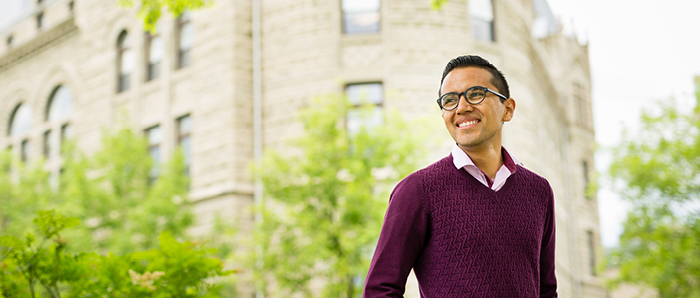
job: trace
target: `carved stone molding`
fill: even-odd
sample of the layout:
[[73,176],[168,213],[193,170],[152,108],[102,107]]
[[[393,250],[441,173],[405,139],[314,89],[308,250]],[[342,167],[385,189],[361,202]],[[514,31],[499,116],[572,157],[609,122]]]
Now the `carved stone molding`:
[[74,17],[70,17],[61,23],[39,34],[31,40],[25,43],[11,49],[6,53],[0,57],[0,72],[20,62],[41,52],[43,49],[52,44],[58,42],[71,36],[78,32],[78,28],[75,24]]

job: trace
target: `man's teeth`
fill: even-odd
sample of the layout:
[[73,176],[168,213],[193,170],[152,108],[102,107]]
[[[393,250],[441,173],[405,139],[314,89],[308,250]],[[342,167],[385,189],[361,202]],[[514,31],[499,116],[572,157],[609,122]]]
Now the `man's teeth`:
[[457,126],[462,127],[463,127],[475,124],[479,121],[477,120],[471,120],[473,121],[469,121],[461,123]]

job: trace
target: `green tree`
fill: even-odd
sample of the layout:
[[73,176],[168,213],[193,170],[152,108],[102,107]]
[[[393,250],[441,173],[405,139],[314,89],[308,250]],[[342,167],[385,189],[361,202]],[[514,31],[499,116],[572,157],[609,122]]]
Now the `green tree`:
[[431,5],[433,9],[437,10],[441,9],[443,5],[447,3],[450,0],[430,0]]
[[185,11],[190,9],[190,11],[209,7],[213,4],[214,0],[117,0],[118,4],[124,7],[132,7],[137,3],[139,11],[138,16],[144,23],[144,27],[148,30],[154,30],[157,23],[160,18],[164,8],[176,17]]
[[[404,123],[396,113],[389,114],[382,125],[370,128],[364,127],[355,133],[348,133],[344,126],[347,112],[351,107],[340,96],[324,96],[315,101],[312,108],[303,109],[299,114],[306,134],[292,141],[291,147],[280,150],[269,149],[265,152],[262,165],[256,172],[263,182],[265,196],[270,199],[263,210],[263,224],[257,227],[256,241],[263,249],[262,275],[258,272],[258,278],[273,278],[280,291],[286,294],[295,293],[308,297],[354,297],[358,295],[377,239],[388,200],[388,192],[396,181],[416,169],[417,160],[425,143],[416,132],[422,125]],[[323,292],[313,291],[308,284],[316,277],[326,284]],[[362,117],[367,117],[372,107],[366,107]]]
[[115,133],[105,133],[102,142],[102,149],[94,154],[86,156],[68,146],[64,147],[64,162],[60,180],[49,175],[41,161],[33,165],[26,165],[16,162],[14,168],[8,154],[0,156],[0,165],[4,170],[0,172],[0,205],[8,207],[0,209],[0,235],[20,235],[30,230],[32,226],[30,220],[38,210],[57,209],[69,216],[78,218],[84,224],[68,231],[66,236],[74,240],[73,249],[85,251],[110,251],[119,255],[154,248],[158,245],[158,237],[164,230],[177,237],[183,236],[186,229],[193,223],[193,216],[187,206],[188,179],[184,172],[184,158],[179,152],[159,170],[159,177],[154,181],[149,180],[154,163],[148,153],[146,141],[129,130],[121,130]]
[[619,265],[620,275],[613,283],[626,282],[641,284],[657,289],[661,297],[700,297],[700,112],[697,108],[695,115],[679,111],[673,102],[661,107],[661,116],[651,116],[646,113],[642,116],[642,127],[636,135],[631,136],[625,135],[623,142],[614,151],[614,161],[609,169],[611,174],[621,186],[620,192],[633,206],[624,223],[624,230],[620,238],[620,248],[612,254],[613,265]]
[[38,227],[40,234],[39,242],[32,233],[28,233],[24,241],[17,237],[10,235],[0,236],[0,297],[106,297],[219,297],[220,285],[212,282],[214,279],[229,275],[232,271],[224,271],[221,261],[212,257],[214,251],[200,244],[178,241],[166,231],[160,234],[158,248],[120,256],[110,254],[106,256],[83,252],[71,253],[65,248],[72,243],[61,235],[63,230],[78,225],[78,219],[73,217],[65,217],[61,213],[51,210],[38,212],[38,216],[33,221]]
[[[214,4],[214,0],[117,0],[118,4],[123,7],[132,7],[137,4],[139,11],[138,16],[144,23],[144,27],[148,30],[154,30],[157,23],[160,18],[164,8],[176,17],[186,10],[195,10],[209,7]],[[438,10],[450,0],[430,0],[431,6],[436,10]]]

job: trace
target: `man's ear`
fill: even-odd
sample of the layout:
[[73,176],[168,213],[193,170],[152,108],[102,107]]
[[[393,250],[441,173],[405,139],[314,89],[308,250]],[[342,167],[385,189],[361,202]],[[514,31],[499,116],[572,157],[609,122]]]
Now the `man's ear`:
[[510,98],[503,102],[505,109],[503,119],[504,122],[508,122],[513,118],[516,105],[514,98]]

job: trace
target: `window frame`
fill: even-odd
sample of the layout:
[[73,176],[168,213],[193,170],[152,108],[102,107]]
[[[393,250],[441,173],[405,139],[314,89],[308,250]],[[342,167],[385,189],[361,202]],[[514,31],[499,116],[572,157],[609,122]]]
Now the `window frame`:
[[382,19],[382,0],[376,0],[378,6],[377,7],[376,12],[378,19],[376,22],[376,30],[366,30],[354,31],[350,32],[348,29],[349,20],[348,19],[349,15],[368,14],[376,11],[373,10],[359,11],[352,12],[348,12],[343,6],[345,1],[353,1],[351,0],[340,0],[341,24],[341,30],[343,35],[351,35],[372,34],[376,34],[381,32],[382,26],[381,27]]
[[117,93],[121,93],[130,89],[131,74],[133,73],[133,64],[132,67],[132,72],[124,74],[123,70],[124,56],[127,54],[133,54],[129,40],[128,42],[129,35],[127,30],[122,30],[119,35],[117,39],[117,89]]
[[594,234],[592,230],[587,230],[586,232],[589,251],[589,258],[588,263],[591,275],[593,276],[597,276],[596,269],[596,252]]
[[589,199],[591,198],[588,194],[588,189],[590,184],[589,175],[589,171],[590,173],[588,162],[585,160],[583,160],[582,163],[583,185],[584,184],[583,190],[584,198]]
[[574,82],[574,98],[577,111],[576,115],[578,124],[584,127],[588,125],[587,100],[587,95],[586,97],[584,86],[578,82]]
[[37,14],[35,19],[36,21],[36,27],[38,30],[42,30],[45,24],[44,23],[44,12],[42,11]]
[[[177,146],[182,148],[183,144],[183,140],[188,139],[188,146],[189,156],[185,155],[185,174],[190,176],[191,169],[192,153],[191,149],[192,141],[191,137],[192,135],[192,125],[193,121],[190,114],[186,114],[176,118],[176,134]],[[184,119],[187,119],[189,122],[189,129],[185,132],[183,132],[182,125]],[[183,155],[186,154],[183,147]]]
[[65,140],[71,139],[73,136],[73,132],[72,127],[69,122],[68,122],[61,124],[60,131],[60,138],[62,144]]
[[52,131],[51,129],[47,129],[42,135],[43,139],[42,140],[43,142],[42,147],[43,155],[46,160],[50,160],[51,158],[51,149],[53,148],[51,139]]
[[[145,58],[146,78],[146,82],[154,80],[161,76],[161,65],[163,61],[163,57],[155,63],[151,63],[151,49],[154,43],[154,40],[158,39],[162,44],[162,36],[160,36],[160,33],[153,34],[149,31],[145,31],[145,40],[146,40],[144,49],[145,51]],[[163,55],[164,53],[160,54]]]
[[[380,122],[384,122],[385,118],[384,112],[385,94],[385,90],[384,85],[382,81],[370,81],[368,82],[355,82],[346,84],[344,88],[344,93],[348,101],[351,105],[346,113],[345,118],[345,127],[349,134],[353,135],[357,133],[364,126],[370,124],[369,128],[374,127],[371,123],[359,124],[356,130],[349,125],[353,121],[363,122],[361,121],[369,119],[351,119],[351,113],[360,110],[364,104],[369,104],[373,105],[375,109],[379,108],[381,111],[381,117]],[[366,102],[362,102],[363,98],[359,98],[357,102],[355,103],[348,92],[349,89],[353,86],[362,86],[365,85],[379,85],[381,89],[379,102],[373,102],[371,99]]]
[[[33,122],[33,111],[32,107],[25,102],[19,102],[15,107],[10,115],[8,129],[6,134],[12,138],[26,135],[32,130]],[[20,124],[24,124],[24,122],[19,123],[15,123],[16,119],[19,115],[21,108],[27,108],[29,114],[28,123],[28,127],[21,131],[13,132],[15,126]]]
[[[491,8],[491,19],[489,20],[481,19],[478,14],[478,12],[473,11],[473,7],[469,7],[470,4],[476,0],[472,0],[468,2],[469,16],[471,21],[472,33],[475,39],[475,40],[485,42],[497,42],[495,29],[496,17],[496,9],[495,4],[493,0],[480,0],[483,1],[489,1]],[[481,38],[481,33],[477,34],[477,28],[482,28],[476,26],[476,23],[481,23],[486,25],[485,27],[489,28],[488,34],[488,38]]]
[[[163,129],[160,124],[156,124],[149,127],[144,130],[146,137],[148,148],[147,148],[149,156],[150,156],[153,162],[151,170],[149,171],[148,184],[151,185],[160,175],[160,166],[162,157],[161,146],[163,142]],[[157,128],[159,135],[158,141],[153,143],[152,134]],[[153,150],[156,149],[157,151],[157,158],[154,158]]]
[[[185,11],[177,18],[176,23],[176,54],[177,58],[176,65],[176,69],[180,69],[190,65],[192,63],[191,58],[191,54],[192,44],[189,48],[185,49],[182,46],[182,35],[184,31],[185,26],[193,26],[191,18],[191,12]],[[191,34],[194,35],[194,33]]]
[[[44,111],[44,121],[49,127],[44,134],[43,147],[48,146],[49,151],[44,153],[44,156],[48,159],[53,156],[61,156],[63,153],[63,145],[66,139],[72,139],[72,128],[70,120],[73,114],[74,104],[74,98],[72,90],[67,84],[57,84],[54,88],[46,102],[46,107]],[[60,106],[58,101],[66,98],[58,98],[60,90],[66,90],[69,101],[61,103],[65,105],[67,103],[70,105],[68,109],[62,111],[65,113],[56,115],[52,119],[52,113],[58,109],[60,111],[66,107]],[[42,151],[47,150],[46,148],[42,148]],[[58,133],[57,137],[54,135]],[[48,136],[45,135],[49,132]],[[47,137],[50,139],[44,139]]]
[[29,139],[30,138],[26,137],[20,141],[20,158],[21,162],[25,163],[28,162],[30,154],[31,154],[31,144],[29,143]]

